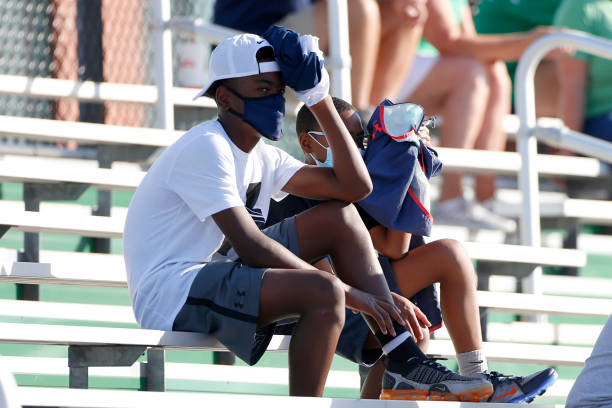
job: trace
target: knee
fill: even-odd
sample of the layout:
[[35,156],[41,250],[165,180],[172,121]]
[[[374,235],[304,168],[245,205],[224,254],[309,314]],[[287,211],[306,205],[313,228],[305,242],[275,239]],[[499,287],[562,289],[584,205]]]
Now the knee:
[[512,83],[505,64],[501,60],[489,65],[487,69],[488,82],[491,94],[497,98],[509,101],[511,96],[512,88]]
[[433,243],[438,247],[439,259],[443,262],[450,274],[450,278],[455,279],[459,279],[470,285],[476,285],[476,279],[472,264],[469,255],[461,243],[453,239],[441,239]]
[[365,230],[362,220],[355,206],[352,204],[340,201],[330,201],[325,204],[327,205],[329,210],[335,216],[327,218],[329,222],[328,227],[333,227],[337,231],[346,231],[361,227]]
[[375,24],[379,22],[380,18],[380,11],[378,3],[376,0],[351,0],[350,5],[348,9],[350,22],[363,27],[374,23]]
[[335,275],[322,271],[312,274],[312,302],[308,310],[313,314],[325,321],[336,324],[340,326],[344,326],[345,310],[345,298],[344,289],[340,280]]
[[487,68],[480,62],[471,58],[463,58],[458,61],[457,68],[461,74],[460,83],[470,88],[472,92],[480,97],[488,96],[489,90],[489,80]]

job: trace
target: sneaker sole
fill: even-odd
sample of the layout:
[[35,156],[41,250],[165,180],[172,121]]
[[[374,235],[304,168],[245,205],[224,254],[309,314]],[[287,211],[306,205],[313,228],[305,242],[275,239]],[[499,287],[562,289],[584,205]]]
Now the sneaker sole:
[[547,380],[541,384],[538,388],[535,389],[531,392],[520,396],[507,402],[510,403],[531,403],[538,396],[543,395],[550,386],[556,381],[558,377],[558,373],[554,372],[554,374],[547,378]]
[[420,390],[383,390],[380,395],[380,400],[421,400],[444,401],[478,402],[489,397],[493,392],[493,386],[486,386],[479,389],[466,391],[458,394],[447,392]]

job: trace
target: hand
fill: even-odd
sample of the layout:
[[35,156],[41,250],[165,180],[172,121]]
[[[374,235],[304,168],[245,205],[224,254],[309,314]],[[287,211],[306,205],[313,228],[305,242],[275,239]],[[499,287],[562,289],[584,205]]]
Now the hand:
[[402,316],[399,308],[394,304],[388,302],[384,299],[354,288],[349,289],[346,299],[348,308],[352,309],[354,313],[361,312],[371,316],[375,320],[383,334],[389,333],[393,336],[397,336],[393,327],[392,318],[404,327],[406,324],[405,320]]
[[419,308],[406,298],[396,293],[391,292],[395,304],[399,309],[402,317],[411,333],[416,340],[423,340],[423,333],[421,329],[430,327],[431,325],[426,316]]
[[396,15],[403,17],[406,25],[413,26],[427,19],[428,15],[426,4],[426,0],[391,0],[393,11]]
[[430,133],[429,129],[425,126],[421,126],[419,130],[418,135],[427,147],[432,148]]
[[323,55],[318,46],[318,38],[308,35],[300,35],[294,31],[280,26],[272,26],[264,33],[263,37],[270,43],[274,50],[276,60],[280,67],[284,83],[296,91],[300,92],[312,89],[320,83],[323,77]]

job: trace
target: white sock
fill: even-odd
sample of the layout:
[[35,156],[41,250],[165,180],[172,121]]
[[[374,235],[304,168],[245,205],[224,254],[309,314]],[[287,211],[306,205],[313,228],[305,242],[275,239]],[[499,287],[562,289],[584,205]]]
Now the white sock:
[[476,350],[468,352],[456,354],[458,365],[460,375],[464,376],[473,377],[484,372],[488,370],[487,360],[482,350]]

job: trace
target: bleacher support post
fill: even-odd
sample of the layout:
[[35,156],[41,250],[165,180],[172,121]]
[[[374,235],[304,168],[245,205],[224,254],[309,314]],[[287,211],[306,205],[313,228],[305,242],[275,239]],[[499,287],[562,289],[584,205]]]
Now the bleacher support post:
[[88,388],[88,367],[128,366],[131,366],[146,350],[146,346],[77,346],[73,345],[68,347],[69,385],[70,388]]
[[[24,249],[22,261],[33,262],[39,262],[39,234],[35,233],[24,233]],[[36,186],[30,183],[24,183],[24,189],[23,194],[25,210],[37,212],[40,210],[40,198]],[[25,300],[39,300],[39,285],[19,284],[18,287],[19,298]]]
[[147,391],[165,391],[165,352],[163,348],[152,347],[147,350],[146,374],[147,382]]

